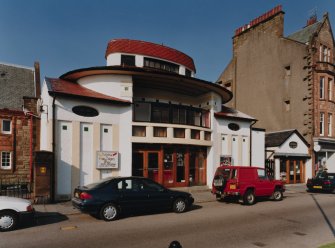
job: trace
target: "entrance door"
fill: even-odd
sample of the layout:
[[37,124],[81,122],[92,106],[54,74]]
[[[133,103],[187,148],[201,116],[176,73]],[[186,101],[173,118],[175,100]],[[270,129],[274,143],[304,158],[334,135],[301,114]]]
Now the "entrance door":
[[304,179],[305,175],[304,174],[305,168],[305,164],[304,160],[300,159],[296,159],[292,158],[293,159],[281,159],[280,164],[280,172],[282,180],[285,181],[290,184],[300,183],[304,183]]
[[186,180],[186,166],[185,166],[188,161],[186,161],[186,152],[182,150],[180,150],[175,153],[176,158],[176,186],[185,186]]
[[132,161],[132,175],[135,176],[140,176],[149,178],[157,182],[160,182],[158,174],[159,170],[159,152],[157,151],[140,151],[138,152],[133,152]]
[[144,176],[144,169],[143,171],[144,163],[144,153],[142,152],[134,152],[132,158],[132,175],[135,176]]
[[[147,171],[147,175],[144,175],[147,177],[157,182],[159,182],[158,172],[159,164],[159,153],[157,152],[148,152],[147,157],[147,163],[144,165],[146,165],[144,168],[145,171]],[[146,167],[147,165],[147,168],[145,168]]]

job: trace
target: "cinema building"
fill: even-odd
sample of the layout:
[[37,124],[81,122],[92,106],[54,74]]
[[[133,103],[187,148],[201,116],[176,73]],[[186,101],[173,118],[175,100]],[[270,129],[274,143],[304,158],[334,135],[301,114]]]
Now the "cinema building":
[[166,46],[143,41],[123,39],[116,39],[109,41],[105,55],[107,66],[92,67],[70,71],[57,78],[46,78],[42,88],[43,111],[41,117],[41,149],[54,152],[54,168],[55,194],[57,199],[69,198],[74,187],[87,184],[109,176],[143,176],[148,177],[168,187],[186,187],[196,185],[206,185],[210,186],[215,169],[220,163],[227,162],[233,164],[250,165],[252,156],[258,165],[264,165],[264,145],[255,157],[251,152],[252,143],[264,139],[264,132],[258,132],[252,137],[251,126],[255,123],[255,119],[233,109],[222,106],[232,98],[232,93],[220,85],[195,78],[196,69],[192,58],[181,52]]

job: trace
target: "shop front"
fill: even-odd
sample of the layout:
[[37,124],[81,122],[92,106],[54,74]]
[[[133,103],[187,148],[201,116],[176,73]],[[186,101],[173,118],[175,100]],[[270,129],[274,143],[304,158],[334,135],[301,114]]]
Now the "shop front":
[[309,154],[309,146],[307,142],[301,134],[297,130],[294,129],[290,130],[286,130],[268,133],[267,132],[265,136],[266,146],[266,156],[267,164],[272,165],[272,170],[274,174],[275,179],[281,180],[286,183],[289,184],[305,183],[307,179],[311,177],[312,173],[312,162],[311,157]]
[[153,179],[155,181],[162,184],[167,187],[183,187],[195,185],[206,185],[206,166],[207,148],[203,147],[184,145],[159,145],[133,144],[132,165],[132,176],[142,176]]
[[305,183],[305,168],[306,158],[298,157],[281,157],[280,160],[280,179],[288,184]]

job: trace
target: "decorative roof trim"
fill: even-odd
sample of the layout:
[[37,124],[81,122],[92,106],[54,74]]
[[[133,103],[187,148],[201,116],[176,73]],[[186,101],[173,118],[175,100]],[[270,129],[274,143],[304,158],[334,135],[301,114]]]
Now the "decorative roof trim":
[[122,39],[113,39],[108,43],[105,55],[105,59],[110,53],[115,53],[139,54],[162,59],[180,64],[195,72],[196,70],[193,59],[189,56],[175,49],[166,46],[153,43],[145,41],[138,40]]
[[220,85],[207,81],[174,73],[167,72],[163,71],[159,71],[147,68],[134,67],[114,66],[105,66],[101,67],[84,68],[68,72],[59,77],[60,79],[76,83],[76,81],[83,77],[97,75],[103,75],[114,74],[136,76],[134,75],[149,76],[156,76],[163,77],[177,81],[182,81],[189,82],[191,86],[193,82],[195,87],[205,87],[215,92],[220,95],[224,103],[228,102],[233,98],[232,92],[228,90]]

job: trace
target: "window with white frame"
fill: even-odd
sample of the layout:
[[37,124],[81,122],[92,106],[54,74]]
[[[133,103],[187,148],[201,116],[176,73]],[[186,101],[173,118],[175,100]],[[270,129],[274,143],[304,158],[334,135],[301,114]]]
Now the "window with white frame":
[[5,169],[7,170],[11,169],[12,165],[11,164],[11,152],[6,151],[2,151],[1,154],[1,169]]
[[323,82],[325,82],[325,78],[324,77],[320,77],[320,99],[324,99],[324,87],[325,83]]
[[328,82],[328,100],[331,100],[329,101],[333,100],[333,88],[332,81],[329,77]]
[[328,116],[328,136],[332,136],[332,118],[333,118],[331,113],[329,113]]
[[4,120],[6,119],[2,120],[1,125],[1,132],[5,134],[10,134],[11,132],[11,120]]
[[323,46],[323,60],[324,62],[328,62],[328,48],[325,46]]
[[320,113],[320,124],[319,128],[320,130],[319,129],[320,135],[320,136],[324,136],[324,113]]

